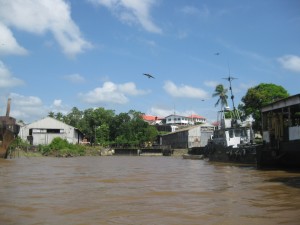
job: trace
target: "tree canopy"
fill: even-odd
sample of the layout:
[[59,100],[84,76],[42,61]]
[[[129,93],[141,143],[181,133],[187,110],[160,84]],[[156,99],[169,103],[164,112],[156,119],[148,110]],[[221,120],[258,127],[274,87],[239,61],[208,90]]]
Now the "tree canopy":
[[212,95],[214,97],[219,97],[216,103],[215,102],[215,107],[219,105],[220,103],[222,109],[224,106],[228,106],[227,100],[228,98],[227,93],[228,89],[224,88],[225,87],[221,84],[220,84],[216,86],[215,91]]
[[117,115],[115,114],[114,110],[108,110],[100,107],[94,109],[90,108],[83,111],[81,111],[75,107],[73,107],[70,113],[64,116],[60,113],[49,112],[49,116],[57,119],[77,128],[84,133],[85,137],[89,139],[93,143],[104,145],[124,145],[128,146],[135,145],[140,145],[146,142],[151,142],[155,140],[158,133],[157,129],[151,126],[147,123],[141,117],[142,113],[137,111],[131,110],[127,113],[121,113]]
[[281,86],[270,83],[262,83],[254,87],[250,88],[249,88],[246,94],[241,100],[243,104],[239,107],[243,112],[245,116],[250,116],[250,115],[255,119],[254,126],[253,124],[254,129],[260,130],[261,122],[261,118],[260,109],[264,106],[273,102],[289,96],[288,92]]

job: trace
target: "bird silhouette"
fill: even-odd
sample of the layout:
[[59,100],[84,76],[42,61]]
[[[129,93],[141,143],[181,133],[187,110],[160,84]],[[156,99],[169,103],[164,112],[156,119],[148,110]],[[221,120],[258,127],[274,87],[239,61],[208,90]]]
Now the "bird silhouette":
[[217,56],[221,54],[219,52],[215,52],[217,53],[214,53],[214,55],[218,55]]
[[143,75],[147,76],[149,78],[154,78],[152,79],[156,78],[150,74],[144,73]]

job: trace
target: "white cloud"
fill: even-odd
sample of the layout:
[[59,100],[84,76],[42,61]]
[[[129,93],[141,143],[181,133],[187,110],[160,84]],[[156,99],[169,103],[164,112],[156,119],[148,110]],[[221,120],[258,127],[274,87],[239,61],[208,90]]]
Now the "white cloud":
[[154,0],[100,0],[88,0],[91,2],[95,4],[96,5],[101,5],[106,7],[110,9],[113,13],[115,15],[123,22],[129,24],[136,24],[136,23],[140,24],[143,28],[149,32],[158,33],[162,33],[162,30],[152,22],[150,14],[150,8],[157,2]]
[[24,84],[25,83],[21,80],[13,76],[10,72],[6,67],[2,61],[0,59],[0,88],[9,88],[19,86]]
[[186,85],[176,86],[173,82],[169,81],[166,81],[164,87],[165,91],[169,94],[174,97],[180,97],[191,98],[195,98],[204,99],[208,97],[208,93],[201,89],[193,87]]
[[27,50],[19,45],[13,35],[11,31],[5,25],[0,22],[0,54],[12,54],[23,55],[27,54]]
[[172,109],[167,109],[163,107],[159,107],[155,106],[156,107],[151,107],[150,112],[147,114],[149,114],[161,117],[165,117],[169,115],[174,114],[174,110]]
[[50,107],[47,107],[48,111],[47,112],[47,116],[50,111],[55,113],[59,112],[63,114],[63,115],[67,115],[70,110],[70,107],[66,105],[64,105],[62,100],[60,99],[55,99]]
[[160,117],[165,117],[171,115],[175,113],[177,115],[185,116],[189,116],[193,114],[198,114],[193,110],[178,111],[174,112],[174,109],[166,108],[163,106],[154,106],[153,108],[152,106],[148,114],[154,115]]
[[[13,0],[15,1],[0,0],[0,19],[5,26],[1,29],[5,31],[7,41],[3,44],[7,43],[13,47],[7,52],[18,54],[25,51],[23,48],[18,45],[9,27],[13,27],[30,33],[39,34],[43,34],[49,31],[53,34],[56,40],[62,48],[65,54],[72,57],[79,53],[80,53],[87,49],[92,47],[90,43],[84,40],[79,29],[72,19],[69,5],[64,0],[45,0],[41,1],[29,0]],[[8,43],[14,43],[14,45],[12,45]]]
[[87,103],[94,104],[106,102],[104,103],[107,103],[126,104],[129,100],[127,96],[131,95],[132,96],[141,95],[147,93],[145,91],[139,90],[137,89],[135,84],[131,82],[126,83],[122,84],[116,84],[112,82],[104,82],[103,86],[90,91],[87,93],[80,93],[79,96],[81,100]]
[[58,99],[55,99],[53,102],[53,106],[56,107],[61,107],[62,105],[62,100]]
[[295,55],[285,55],[285,56],[278,58],[279,63],[286,69],[292,71],[296,72],[300,72],[300,57]]
[[80,74],[71,74],[69,75],[64,76],[65,79],[73,83],[81,83],[85,82],[84,76],[83,78]]
[[16,93],[12,93],[11,92],[10,97],[15,100],[13,100],[15,105],[17,105],[21,107],[29,107],[27,108],[34,107],[39,107],[43,105],[42,101],[39,97],[31,96],[26,96],[20,95]]
[[205,85],[209,87],[215,88],[219,83],[220,82],[212,81],[205,81],[204,84]]
[[22,119],[24,121],[30,121],[37,118],[43,117],[47,114],[47,110],[43,105],[43,103],[39,97],[31,96],[25,96],[15,93],[11,93],[9,97],[12,99],[11,116],[15,117],[18,120]]
[[129,82],[127,83],[121,84],[117,86],[119,90],[125,94],[131,95],[133,96],[142,95],[147,93],[146,91],[140,90],[137,89],[135,84],[133,82]]
[[62,100],[58,99],[55,99],[52,104],[53,105],[45,105],[41,99],[39,97],[35,96],[26,96],[15,93],[11,93],[8,97],[12,99],[11,108],[11,116],[17,119],[18,120],[22,120],[26,123],[29,123],[34,121],[45,117],[48,116],[49,112],[61,112],[62,114],[66,114],[69,112],[70,108],[62,103]]

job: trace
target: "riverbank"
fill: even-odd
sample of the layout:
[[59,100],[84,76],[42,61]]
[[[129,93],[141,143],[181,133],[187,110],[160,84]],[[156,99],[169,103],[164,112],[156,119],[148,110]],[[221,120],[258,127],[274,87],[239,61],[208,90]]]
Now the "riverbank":
[[[61,151],[52,151],[51,154],[43,154],[39,151],[35,149],[21,150],[23,149],[16,149],[10,152],[8,158],[33,157],[63,157],[67,158],[69,157],[90,156],[113,156],[114,154],[114,150],[112,149],[100,147],[86,147],[83,152],[85,153],[80,155],[74,154],[72,154],[72,152],[67,150]],[[181,156],[188,153],[188,149],[174,149],[173,154],[170,156],[175,157],[183,157]],[[151,156],[161,156],[161,154],[156,154],[154,155],[148,155]],[[148,156],[147,154],[144,155]]]

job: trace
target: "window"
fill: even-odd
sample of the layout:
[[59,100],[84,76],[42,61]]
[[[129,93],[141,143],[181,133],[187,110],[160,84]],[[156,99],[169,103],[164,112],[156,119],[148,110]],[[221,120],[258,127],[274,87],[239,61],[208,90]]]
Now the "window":
[[241,130],[236,130],[235,132],[235,136],[238,137],[242,136],[241,135]]
[[47,133],[61,133],[61,130],[59,129],[47,129]]
[[234,133],[233,130],[229,130],[229,137],[232,138],[234,137]]

